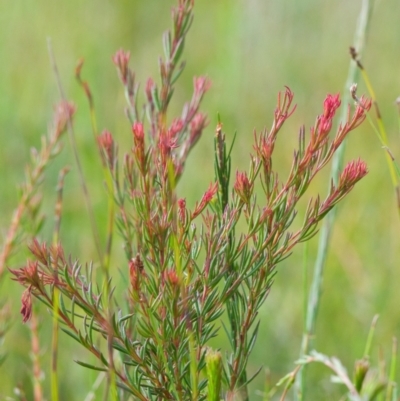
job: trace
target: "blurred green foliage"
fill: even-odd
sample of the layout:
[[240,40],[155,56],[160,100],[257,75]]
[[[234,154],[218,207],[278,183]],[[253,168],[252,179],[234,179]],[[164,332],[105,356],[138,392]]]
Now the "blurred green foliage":
[[[214,83],[202,106],[210,117],[210,125],[191,157],[179,188],[179,196],[186,196],[189,207],[198,200],[214,177],[212,148],[215,123],[219,112],[229,142],[237,130],[237,141],[233,153],[233,170],[247,168],[253,140],[253,128],[259,130],[271,123],[277,94],[286,84],[294,91],[297,110],[281,134],[275,156],[275,166],[282,175],[289,169],[300,125],[310,126],[321,111],[325,94],[342,92],[350,60],[348,49],[352,42],[361,1],[275,0],[198,0],[195,9],[195,20],[187,41],[184,57],[188,64],[178,84],[172,109],[178,115],[183,104],[191,95],[193,75],[208,75]],[[88,80],[93,92],[99,128],[108,128],[120,143],[120,154],[129,151],[131,135],[128,122],[124,115],[124,97],[111,57],[121,47],[131,51],[131,65],[143,87],[148,76],[157,77],[158,56],[162,54],[161,35],[170,25],[170,7],[176,3],[171,0],[70,1],[66,2],[41,0],[20,2],[3,0],[0,4],[0,175],[0,226],[4,233],[17,200],[17,183],[22,181],[30,147],[38,146],[51,118],[52,106],[60,98],[50,65],[46,40],[50,37],[67,97],[78,105],[75,126],[77,139],[97,218],[100,224],[106,213],[105,190],[91,130],[87,103],[74,78],[74,68],[79,57],[86,58],[82,76]],[[383,152],[369,125],[366,123],[348,138],[345,160],[361,157],[368,162],[370,173],[341,205],[329,253],[317,331],[316,346],[319,351],[338,356],[351,371],[354,359],[361,357],[370,323],[375,313],[380,313],[374,351],[376,356],[381,345],[389,355],[392,335],[399,335],[400,322],[399,263],[400,222]],[[303,322],[302,250],[298,249],[280,268],[274,286],[260,318],[262,322],[258,342],[252,361],[254,372],[261,364],[270,370],[273,382],[292,369],[299,352]],[[400,146],[394,101],[400,93],[400,31],[398,27],[400,4],[397,0],[376,1],[363,60],[374,86],[395,157]],[[57,173],[62,166],[68,165],[73,168],[66,180],[63,223],[61,233],[67,252],[85,262],[96,256],[74,162],[68,140],[65,136],[65,150],[49,170],[44,186],[44,213],[49,217],[42,240],[50,240]],[[13,324],[5,344],[9,357],[0,368],[0,396],[11,396],[13,385],[30,381],[29,328],[22,325],[18,311],[21,288],[7,278],[0,289],[1,298],[9,299],[13,306]],[[69,338],[61,336],[60,367],[62,400],[84,400],[97,375],[73,363],[71,359],[85,359]],[[335,395],[328,372],[316,366],[309,369],[309,399],[326,399],[320,394]],[[41,305],[42,314],[40,331],[44,370],[49,366],[50,342],[50,321]],[[115,275],[127,270],[120,244],[115,243]],[[252,386],[251,399],[261,399],[254,390],[263,390],[265,377],[262,372]],[[308,266],[310,279],[317,242],[315,238],[308,248]],[[325,175],[315,187],[315,191],[327,189],[329,173],[327,168]],[[10,260],[12,266],[24,263],[24,255]],[[44,388],[49,391],[49,376],[44,379]],[[217,343],[223,347],[225,339],[222,333]],[[360,84],[358,94],[365,92],[364,84]]]

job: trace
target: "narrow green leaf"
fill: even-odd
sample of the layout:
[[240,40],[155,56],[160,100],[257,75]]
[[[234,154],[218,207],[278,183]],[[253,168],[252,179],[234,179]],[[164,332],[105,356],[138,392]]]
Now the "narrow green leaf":
[[74,360],[76,363],[82,366],[92,370],[107,372],[108,370],[107,368],[95,366],[78,360]]

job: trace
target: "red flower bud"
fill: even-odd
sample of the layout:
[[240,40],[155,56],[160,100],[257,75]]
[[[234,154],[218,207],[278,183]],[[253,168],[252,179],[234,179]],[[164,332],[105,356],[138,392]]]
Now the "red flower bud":
[[29,287],[23,292],[21,300],[22,304],[20,311],[23,317],[23,322],[25,323],[30,320],[30,319],[32,315],[32,302],[31,287]]

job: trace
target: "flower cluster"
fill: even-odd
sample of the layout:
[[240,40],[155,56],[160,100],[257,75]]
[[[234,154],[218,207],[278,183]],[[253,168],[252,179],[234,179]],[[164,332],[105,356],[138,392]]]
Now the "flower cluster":
[[[49,246],[34,239],[30,247],[32,258],[23,268],[11,270],[14,279],[26,288],[23,294],[21,312],[26,323],[32,315],[32,296],[40,299],[54,312],[63,325],[62,329],[97,358],[98,366],[80,362],[85,367],[107,372],[112,383],[139,400],[160,399],[176,400],[204,399],[214,393],[213,400],[220,400],[222,390],[230,400],[240,391],[240,396],[247,400],[247,364],[258,334],[258,311],[270,292],[277,266],[288,257],[295,246],[315,235],[318,224],[367,172],[366,164],[359,160],[350,162],[344,169],[336,186],[332,184],[328,196],[309,199],[302,227],[293,230],[292,223],[298,212],[297,206],[315,177],[330,160],[348,134],[362,123],[372,103],[364,97],[336,131],[332,132],[333,121],[341,103],[338,95],[328,95],[308,136],[302,127],[290,171],[286,179],[282,181],[272,167],[277,134],[295,111],[294,96],[289,88],[279,94],[271,128],[254,134],[254,144],[248,172],[236,172],[234,183],[230,186],[231,160],[221,122],[217,125],[215,139],[215,178],[192,209],[187,206],[185,198],[178,195],[177,182],[183,173],[187,157],[209,122],[200,109],[201,100],[210,87],[210,81],[204,77],[194,78],[192,96],[176,117],[168,115],[175,82],[184,68],[180,58],[192,17],[193,0],[180,0],[173,14],[173,30],[164,35],[164,59],[160,60],[160,84],[149,78],[146,85],[144,110],[148,121],[138,112],[136,76],[129,66],[130,53],[120,50],[113,57],[127,100],[127,115],[130,120],[132,144],[123,157],[122,172],[118,168],[117,146],[111,132],[105,131],[96,138],[110,179],[109,190],[113,205],[109,221],[114,222],[123,241],[126,257],[124,298],[113,286],[112,273],[108,271],[100,289],[92,277],[93,265],[89,262],[84,269],[79,262],[66,257],[61,244]],[[209,348],[209,342],[222,328],[222,316],[229,321],[227,331],[231,351],[227,358]],[[61,129],[71,117],[73,108],[65,104],[57,114],[55,125]],[[255,195],[257,187],[265,192],[261,202]],[[107,347],[98,347],[102,340]]]

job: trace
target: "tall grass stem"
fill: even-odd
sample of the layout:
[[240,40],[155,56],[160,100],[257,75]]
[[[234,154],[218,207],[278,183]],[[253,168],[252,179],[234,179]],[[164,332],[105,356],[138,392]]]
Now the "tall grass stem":
[[[303,335],[300,356],[307,354],[311,347],[313,338],[315,335],[315,328],[322,289],[324,269],[333,226],[336,215],[336,207],[328,214],[321,227],[317,254],[311,286],[308,297],[305,329]],[[365,44],[368,31],[369,22],[373,6],[373,0],[363,0],[359,16],[354,40],[355,46],[360,54]],[[345,106],[351,101],[349,88],[355,82],[357,82],[359,74],[357,67],[354,62],[350,62],[348,74],[342,99]],[[336,185],[343,165],[343,159],[345,148],[345,140],[332,159],[331,178]],[[295,391],[295,396],[298,401],[303,400],[304,388],[304,366],[296,376]],[[340,121],[345,121],[347,111],[347,107],[342,107]]]
[[[86,206],[88,213],[93,236],[95,242],[96,248],[98,255],[100,261],[103,261],[103,255],[102,248],[99,237],[99,233],[95,219],[93,209],[85,179],[80,158],[78,151],[73,127],[71,118],[67,121],[68,127],[68,132],[71,146],[76,164],[78,172]],[[54,54],[50,38],[48,38],[48,50],[51,63],[56,80],[60,95],[62,100],[66,101],[66,98],[64,90],[62,86],[60,77]]]

